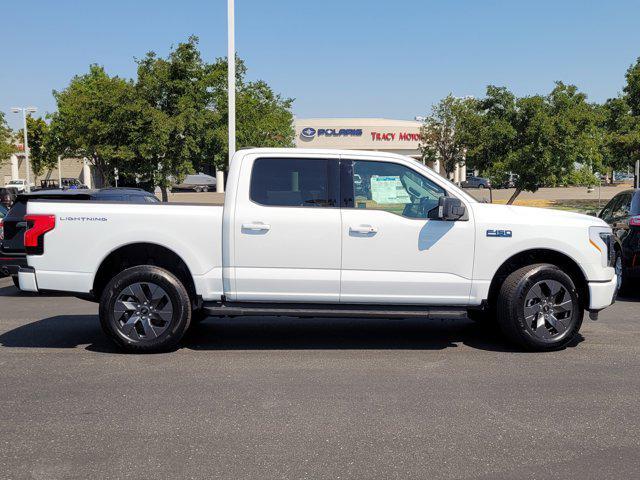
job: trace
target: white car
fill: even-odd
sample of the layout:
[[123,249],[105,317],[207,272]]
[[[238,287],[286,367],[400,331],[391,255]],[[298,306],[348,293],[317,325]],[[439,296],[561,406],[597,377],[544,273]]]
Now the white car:
[[[8,188],[12,188],[16,189],[19,193],[23,193],[26,192],[27,188],[27,181],[23,179],[15,179],[10,181],[3,187]],[[28,184],[32,187],[33,187],[33,183]]]
[[[129,351],[154,351],[174,348],[192,323],[207,316],[239,315],[421,317],[469,317],[497,325],[510,340],[524,349],[548,350],[566,347],[578,333],[586,309],[594,316],[613,302],[618,287],[611,227],[596,217],[551,210],[480,203],[435,172],[409,158],[387,153],[300,149],[255,149],[236,152],[231,164],[224,207],[174,204],[127,205],[95,202],[28,202],[25,239],[29,267],[19,270],[20,289],[32,292],[54,290],[96,298],[100,303],[100,321],[105,332],[122,348]],[[353,188],[356,181],[367,188]]]

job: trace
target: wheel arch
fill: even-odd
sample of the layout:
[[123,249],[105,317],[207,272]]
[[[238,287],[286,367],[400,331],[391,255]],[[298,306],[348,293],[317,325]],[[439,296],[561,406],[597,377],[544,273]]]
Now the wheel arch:
[[192,274],[186,262],[173,250],[165,246],[150,242],[134,242],[117,247],[107,254],[100,263],[93,280],[91,293],[99,300],[105,286],[117,273],[127,268],[142,265],[153,265],[166,269],[177,277],[184,285],[193,301],[198,299]]
[[496,271],[491,281],[489,289],[487,301],[490,306],[495,306],[500,289],[507,276],[518,269],[525,266],[540,263],[546,263],[554,265],[562,270],[571,277],[576,287],[582,305],[586,308],[589,304],[589,291],[588,284],[585,273],[578,263],[571,257],[566,254],[553,249],[543,248],[530,249],[516,253],[503,262]]

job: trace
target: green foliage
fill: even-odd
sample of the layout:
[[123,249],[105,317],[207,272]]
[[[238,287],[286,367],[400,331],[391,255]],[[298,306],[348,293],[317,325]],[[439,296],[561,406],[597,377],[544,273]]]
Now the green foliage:
[[11,154],[15,152],[15,146],[13,142],[13,134],[11,130],[8,126],[5,119],[3,112],[0,112],[0,166],[8,159],[9,159]]
[[68,87],[60,92],[54,91],[58,109],[51,117],[50,131],[51,139],[49,144],[54,152],[68,156],[86,157],[98,170],[108,185],[113,175],[113,169],[117,168],[125,170],[135,158],[133,126],[137,125],[144,113],[146,105],[138,99],[133,82],[115,76],[111,77],[99,65],[91,65],[87,74],[74,77]]
[[461,120],[467,113],[468,104],[463,100],[449,95],[432,107],[431,115],[426,119],[420,133],[420,147],[423,159],[431,162],[440,160],[446,172],[450,174],[454,169],[456,164],[464,161],[465,155],[465,145],[461,134],[465,131],[458,127]]
[[640,159],[640,57],[626,72],[626,85],[621,96],[607,100],[603,108],[603,126],[606,132],[606,145],[605,156],[607,165],[612,169],[623,169],[631,166]]
[[[88,74],[74,77],[66,90],[54,92],[59,110],[53,114],[49,131],[51,151],[61,154],[87,157],[98,169],[107,183],[111,180],[114,168],[118,168],[121,177],[148,181],[162,188],[164,198],[171,183],[209,164],[225,170],[227,162],[227,59],[218,59],[213,63],[203,62],[196,37],[190,37],[187,42],[180,43],[164,59],[151,51],[138,61],[137,77],[135,81],[109,76],[102,67],[92,64]],[[279,97],[264,81],[245,82],[246,67],[237,59],[237,146],[292,146],[294,133],[291,109],[292,100]]]
[[[179,180],[192,171],[201,169],[206,163],[225,170],[227,162],[227,134],[228,106],[226,77],[227,63],[225,59],[217,59],[215,63],[208,64],[203,61],[197,47],[198,41],[196,37],[190,37],[188,42],[180,44],[164,59],[151,52],[138,62],[138,78],[136,90],[140,98],[144,99],[153,111],[152,120],[141,126],[138,157],[146,161],[145,171],[154,175],[155,183],[163,188],[163,198],[173,179]],[[291,146],[294,134],[290,100],[281,98],[264,82],[245,82],[246,68],[241,61],[237,59],[237,90],[236,94],[237,146]]]
[[604,134],[600,128],[601,114],[597,107],[587,102],[586,95],[577,91],[577,87],[559,82],[548,96],[538,95],[518,98],[504,87],[488,86],[485,98],[467,103],[473,113],[464,115],[458,124],[459,134],[467,148],[467,163],[469,167],[482,171],[491,178],[494,184],[502,184],[508,177],[509,173],[517,174],[516,190],[509,203],[513,202],[521,191],[536,191],[540,186],[565,183],[577,164],[588,165],[589,171],[600,167],[603,157]]
[[573,186],[586,186],[584,187],[599,185],[599,180],[594,173],[593,174],[588,166],[584,165],[581,167],[573,171],[567,176],[566,181],[567,184]]
[[[57,162],[57,157],[55,153],[55,148],[52,144],[52,137],[50,133],[50,128],[46,121],[40,117],[36,118],[30,115],[26,117],[27,122],[27,126],[29,150],[29,157],[32,170],[35,174],[39,175],[46,169],[53,168]],[[23,139],[23,128],[16,134],[16,138]]]

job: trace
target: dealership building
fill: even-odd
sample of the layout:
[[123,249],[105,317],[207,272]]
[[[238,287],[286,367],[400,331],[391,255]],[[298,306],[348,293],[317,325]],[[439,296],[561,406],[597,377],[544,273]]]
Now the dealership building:
[[[420,130],[422,123],[418,121],[399,120],[380,118],[296,118],[295,123],[295,143],[297,148],[323,148],[379,151],[405,155],[421,162],[420,139]],[[459,164],[450,177],[456,183],[466,178],[466,167]],[[439,160],[435,162],[427,162],[427,166],[444,176],[445,172]]]
[[[62,178],[75,178],[86,185],[90,188],[101,183],[88,161],[78,158],[61,158],[57,165],[38,174],[36,174],[30,167],[29,178],[34,187],[39,187],[41,180],[59,180]],[[27,170],[24,151],[23,153],[21,144],[18,146],[19,151],[11,155],[7,161],[0,163],[0,187],[7,184],[12,180],[23,179],[27,179]]]

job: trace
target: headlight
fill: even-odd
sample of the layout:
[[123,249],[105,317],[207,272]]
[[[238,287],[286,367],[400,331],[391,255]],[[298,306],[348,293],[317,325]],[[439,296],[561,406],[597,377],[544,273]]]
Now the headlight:
[[602,265],[604,267],[612,267],[615,262],[615,257],[614,240],[612,230],[610,227],[598,226],[593,226],[589,228],[589,241],[592,247],[596,249],[601,253]]

